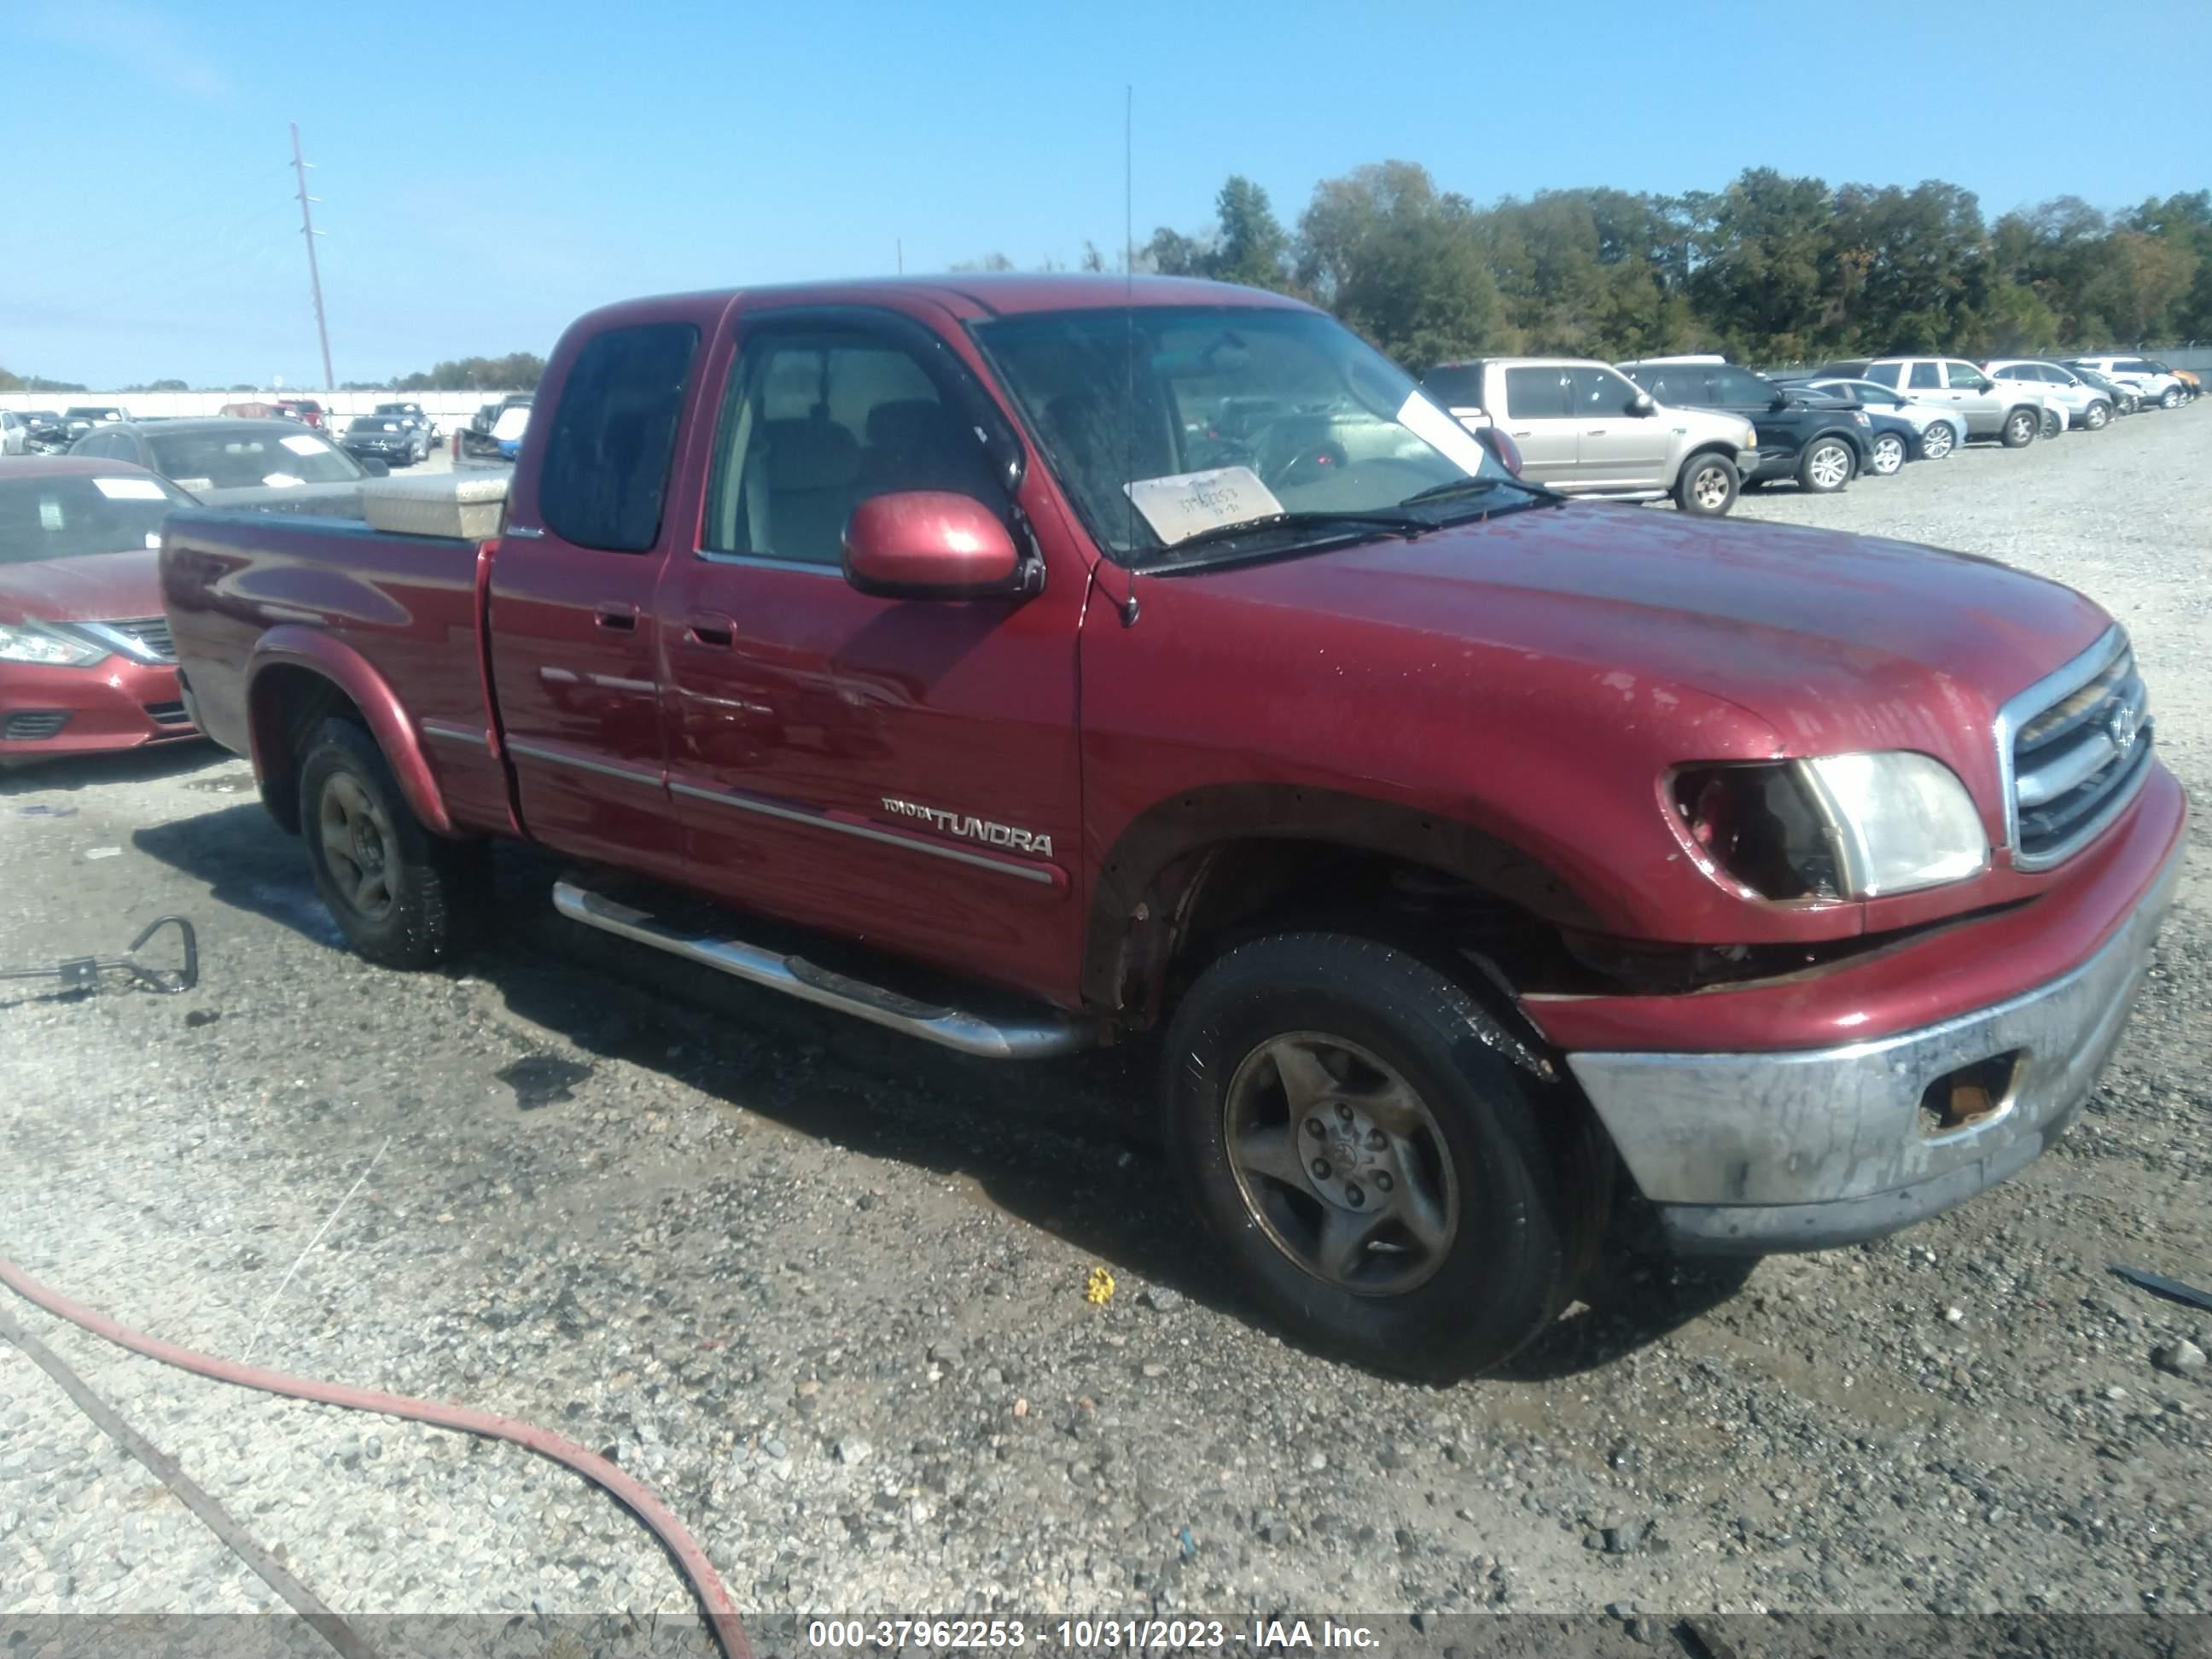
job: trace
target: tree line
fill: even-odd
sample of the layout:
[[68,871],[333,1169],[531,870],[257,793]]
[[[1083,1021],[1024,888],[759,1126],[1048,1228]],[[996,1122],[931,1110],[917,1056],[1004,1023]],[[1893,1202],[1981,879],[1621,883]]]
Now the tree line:
[[1973,193],[1936,179],[1910,187],[1829,184],[1754,167],[1718,191],[1665,196],[1598,188],[1552,191],[1483,206],[1440,187],[1423,166],[1393,160],[1320,182],[1293,229],[1280,222],[1264,188],[1232,176],[1217,195],[1215,224],[1193,234],[1161,227],[1136,253],[1139,270],[1235,281],[1318,302],[1415,373],[1453,356],[1528,352],[1620,358],[1684,351],[1717,351],[1742,362],[1792,364],[1826,356],[1931,352],[1977,357],[2212,337],[2212,191],[2179,194],[2111,214],[2070,196],[1986,222]]

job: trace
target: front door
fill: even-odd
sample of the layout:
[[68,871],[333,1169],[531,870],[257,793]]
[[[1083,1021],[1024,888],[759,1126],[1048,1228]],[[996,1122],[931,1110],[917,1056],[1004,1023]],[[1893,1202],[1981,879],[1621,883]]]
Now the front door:
[[1511,367],[1504,370],[1505,395],[1504,426],[1520,450],[1523,459],[1522,476],[1534,482],[1568,487],[1583,487],[1577,460],[1580,432],[1574,416],[1571,371],[1563,366]]
[[[607,330],[584,344],[558,390],[536,491],[517,490],[517,501],[536,501],[542,523],[513,523],[501,538],[488,596],[494,688],[524,824],[534,837],[559,851],[676,878],[681,872],[679,837],[670,813],[659,714],[659,623],[652,603],[673,527],[663,524],[669,470],[699,327],[671,320]],[[473,654],[476,641],[456,637],[453,650]]]
[[1944,365],[1953,403],[1966,417],[1970,430],[1978,434],[1998,432],[2012,400],[1975,365],[1959,360],[1946,360]]
[[1663,409],[1649,406],[1640,416],[1633,409],[1643,391],[1615,370],[1588,364],[1570,370],[1577,429],[1577,478],[1593,489],[1625,490],[1659,488],[1666,482],[1667,461],[1674,426]]
[[1081,853],[1075,655],[1087,571],[1068,546],[1048,547],[1045,590],[1024,599],[890,600],[860,594],[842,578],[842,534],[854,506],[874,495],[915,490],[950,490],[984,500],[1024,537],[1045,484],[1025,477],[1018,514],[985,443],[1018,454],[1020,441],[973,373],[939,337],[903,315],[862,307],[739,315],[708,464],[708,493],[696,544],[672,559],[657,603],[665,647],[670,775],[690,883],[728,902],[1013,985],[1066,985],[1079,952],[1073,877]]

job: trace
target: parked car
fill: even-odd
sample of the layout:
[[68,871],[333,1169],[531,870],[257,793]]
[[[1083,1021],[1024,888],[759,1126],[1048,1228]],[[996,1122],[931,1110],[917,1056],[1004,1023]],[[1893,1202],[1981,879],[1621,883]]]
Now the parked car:
[[1910,421],[1880,410],[1864,409],[1869,422],[1867,471],[1878,477],[1892,476],[1900,471],[1908,461],[1920,457],[1921,430]]
[[409,465],[427,459],[431,447],[428,428],[407,416],[382,414],[357,416],[349,422],[340,441],[343,449],[358,459],[377,459],[393,465]]
[[2046,403],[2040,392],[2016,385],[2002,386],[1975,365],[1962,359],[1900,356],[1828,364],[1819,372],[1819,378],[1834,378],[1841,369],[1856,368],[1858,375],[1899,392],[1914,400],[1955,410],[1966,420],[1969,438],[1997,438],[2006,447],[2025,447],[2043,433]]
[[2084,383],[2102,393],[2112,402],[2117,415],[2124,416],[2136,414],[2142,406],[2141,394],[2136,387],[2124,385],[2097,370],[2078,362],[2064,361],[2058,364]]
[[27,417],[13,410],[0,410],[0,456],[15,456],[27,453],[29,447],[31,427]]
[[2189,393],[2182,382],[2157,361],[2136,355],[2092,355],[2066,360],[2067,367],[2087,367],[2135,389],[2143,404],[2170,410],[2179,407],[2188,400]]
[[82,438],[71,447],[71,455],[129,461],[162,476],[204,502],[295,512],[358,514],[360,482],[389,470],[381,459],[359,461],[318,434],[290,420],[253,421],[216,416],[151,422],[118,422]]
[[2118,413],[2111,398],[2058,363],[2039,359],[2000,359],[1991,360],[1982,365],[1984,371],[1997,381],[2023,384],[2040,390],[2063,411],[2067,423],[2093,431],[2102,429]]
[[281,418],[297,420],[297,416],[278,402],[264,400],[248,400],[226,403],[216,412],[222,417],[264,420]]
[[1651,398],[1609,366],[1591,361],[1564,358],[1492,358],[1441,364],[1424,377],[1423,387],[1469,430],[1495,428],[1506,431],[1522,457],[1522,476],[1566,494],[1628,500],[1672,498],[1681,511],[1702,516],[1724,515],[1735,503],[1743,471],[1759,463],[1758,430],[1741,418],[1691,411],[1661,411]]
[[0,459],[0,764],[169,742],[196,735],[182,703],[167,623],[163,617],[155,550],[165,515],[191,499],[174,486],[138,468],[112,461],[32,455]]
[[1828,399],[1796,398],[1763,376],[1720,360],[1693,357],[1642,360],[1619,365],[1662,405],[1674,410],[1711,410],[1756,422],[1760,459],[1745,481],[1753,485],[1790,478],[1810,493],[1828,493],[1845,488],[1854,476],[1868,468],[1871,459],[1870,420],[1863,410]]
[[471,420],[468,427],[459,434],[456,458],[496,453],[497,442],[493,433],[501,416],[512,409],[527,409],[532,402],[532,393],[518,393],[481,405]]
[[[1502,1361],[1567,1305],[1619,1196],[1684,1249],[1753,1253],[1832,1246],[1895,1231],[2019,1171],[2063,1133],[2116,1047],[2179,875],[2189,811],[2157,749],[2126,632],[2087,598],[1997,561],[1796,526],[1616,511],[1513,478],[1443,407],[1329,316],[1279,295],[1170,278],[969,276],[672,295],[592,313],[556,344],[496,534],[440,537],[182,509],[165,526],[162,575],[190,698],[212,737],[243,756],[355,950],[389,967],[451,961],[487,912],[486,842],[523,836],[567,863],[553,901],[577,924],[970,1054],[1030,1058],[1157,1030],[1165,1158],[1210,1226],[1220,1264],[1295,1335],[1382,1368],[1455,1375]],[[1419,443],[1325,467],[1294,445],[1272,467],[1193,471],[1177,407],[1271,390],[1298,413],[1354,407]]]
[[431,447],[435,447],[444,441],[442,432],[434,419],[426,413],[422,404],[415,402],[392,402],[375,404],[374,413],[380,416],[404,417],[413,422],[425,432]]
[[495,422],[489,434],[499,459],[510,462],[517,459],[521,441],[527,428],[531,416],[531,405],[525,404],[512,404],[503,407]]
[[1885,415],[1905,420],[1916,429],[1914,459],[1937,460],[1947,459],[1966,437],[1966,417],[1958,411],[1917,402],[1880,383],[1864,379],[1780,380],[1776,383],[1854,402],[1872,415]]
[[97,405],[76,405],[66,408],[62,414],[62,428],[72,442],[96,426],[130,419],[129,411],[119,406]]
[[325,412],[319,401],[310,398],[277,398],[276,402],[279,411],[311,427],[320,428],[325,425]]

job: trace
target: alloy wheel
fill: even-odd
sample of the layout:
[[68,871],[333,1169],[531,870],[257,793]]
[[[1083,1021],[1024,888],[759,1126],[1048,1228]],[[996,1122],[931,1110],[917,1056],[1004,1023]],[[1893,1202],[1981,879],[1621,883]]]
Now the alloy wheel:
[[1279,1036],[1256,1047],[1238,1066],[1223,1097],[1229,1163],[1249,1216],[1274,1246],[1310,1276],[1355,1294],[1385,1297],[1411,1291],[1432,1276],[1452,1250],[1461,1221],[1458,1188],[1442,1128],[1419,1095],[1395,1069],[1363,1047],[1332,1034],[1301,1030]]
[[1931,423],[1922,437],[1923,455],[1930,459],[1945,459],[1954,447],[1956,434],[1948,422],[1938,421]]
[[1905,459],[1905,447],[1902,441],[1893,434],[1886,434],[1877,439],[1873,447],[1872,469],[1879,476],[1891,476],[1900,470]]
[[1817,489],[1824,492],[1841,489],[1848,481],[1851,469],[1850,454],[1841,444],[1829,441],[1816,447],[1808,463],[1808,473]]

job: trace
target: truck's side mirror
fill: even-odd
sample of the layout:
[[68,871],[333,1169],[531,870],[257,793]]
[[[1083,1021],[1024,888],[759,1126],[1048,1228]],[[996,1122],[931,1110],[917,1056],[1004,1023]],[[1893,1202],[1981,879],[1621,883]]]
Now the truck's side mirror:
[[1656,411],[1656,401],[1648,392],[1639,391],[1632,400],[1629,407],[1632,414],[1639,416],[1649,416]]
[[909,491],[878,495],[859,504],[844,530],[842,567],[848,583],[863,593],[882,598],[957,599],[1020,592],[1027,587],[1021,556],[1004,522],[984,504],[968,495],[942,491]]

